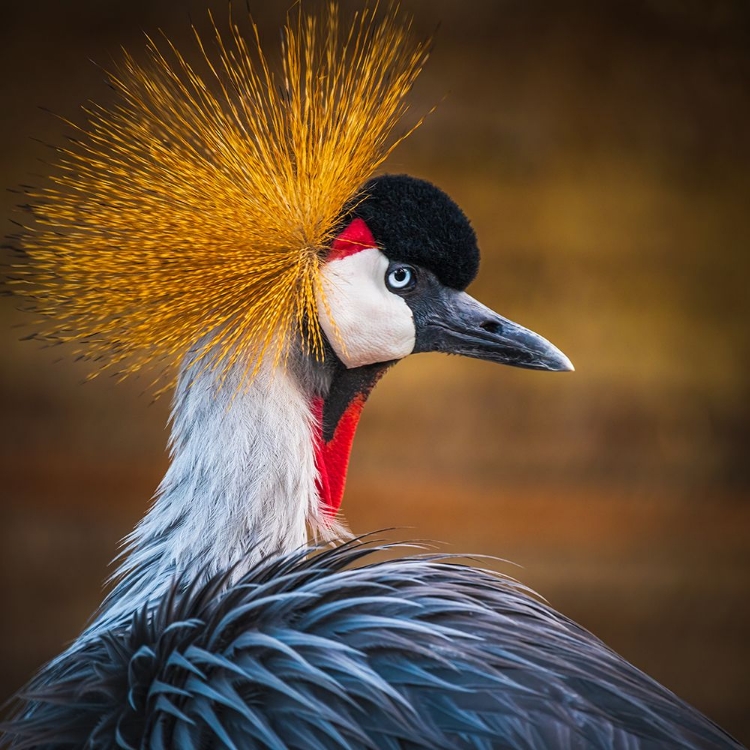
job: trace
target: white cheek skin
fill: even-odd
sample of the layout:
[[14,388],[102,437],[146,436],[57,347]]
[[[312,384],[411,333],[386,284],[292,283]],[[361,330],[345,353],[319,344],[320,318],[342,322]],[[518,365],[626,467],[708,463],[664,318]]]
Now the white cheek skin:
[[412,312],[404,300],[387,289],[384,278],[390,261],[377,249],[369,248],[340,259],[333,260],[325,264],[321,272],[323,294],[318,294],[318,312],[320,323],[334,351],[348,368],[404,358],[414,350],[416,332]]

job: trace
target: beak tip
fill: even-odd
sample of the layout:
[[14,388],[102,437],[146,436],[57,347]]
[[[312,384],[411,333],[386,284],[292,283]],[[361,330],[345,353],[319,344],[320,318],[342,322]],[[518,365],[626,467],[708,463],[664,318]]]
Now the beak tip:
[[544,365],[538,369],[544,369],[553,372],[575,372],[575,367],[569,358],[559,349],[544,339],[546,347],[545,356],[542,361]]
[[559,371],[564,372],[575,372],[575,368],[573,364],[569,358],[565,355],[561,353],[561,361]]

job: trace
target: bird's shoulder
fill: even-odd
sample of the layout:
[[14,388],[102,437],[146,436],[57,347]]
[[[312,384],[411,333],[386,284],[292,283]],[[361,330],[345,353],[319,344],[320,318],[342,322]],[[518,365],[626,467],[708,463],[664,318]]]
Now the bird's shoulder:
[[223,575],[203,584],[182,586],[179,580],[155,609],[137,611],[129,625],[87,642],[33,681],[18,719],[8,727],[13,748],[39,747],[200,748],[210,747],[331,748],[373,747],[490,748],[590,747],[619,748],[737,746],[718,727],[602,644],[599,640],[537,599],[518,583],[490,572],[437,557],[415,556],[362,564],[374,548],[352,544],[311,555],[300,553],[265,560],[233,584]]

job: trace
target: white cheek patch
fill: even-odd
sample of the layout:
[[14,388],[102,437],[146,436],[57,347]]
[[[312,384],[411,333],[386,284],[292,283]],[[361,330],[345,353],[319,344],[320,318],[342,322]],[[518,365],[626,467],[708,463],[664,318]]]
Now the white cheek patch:
[[334,351],[348,368],[403,358],[413,352],[416,334],[413,314],[404,300],[387,289],[385,281],[389,260],[376,248],[367,248],[348,256],[330,261],[323,266],[321,273],[323,294],[318,296],[318,314],[321,325]]

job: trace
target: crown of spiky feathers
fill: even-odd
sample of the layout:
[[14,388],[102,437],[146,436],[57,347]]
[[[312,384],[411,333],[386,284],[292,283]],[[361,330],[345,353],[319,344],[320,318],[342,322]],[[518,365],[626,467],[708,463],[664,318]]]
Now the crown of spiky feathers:
[[154,360],[173,362],[190,350],[223,373],[240,361],[247,371],[265,357],[282,358],[294,337],[300,335],[309,350],[319,355],[323,346],[316,313],[319,267],[341,215],[365,182],[403,138],[391,134],[407,108],[405,98],[427,58],[428,44],[411,40],[410,23],[395,8],[361,10],[344,28],[335,2],[318,16],[299,11],[284,27],[281,62],[277,72],[262,49],[257,28],[252,22],[249,42],[230,17],[229,31],[221,34],[212,18],[213,36],[209,43],[194,30],[199,53],[193,64],[166,39],[159,44],[148,38],[147,61],[140,65],[130,56],[109,76],[117,98],[110,107],[85,107],[86,122],[61,154],[49,187],[30,191],[32,219],[20,244],[31,261],[15,269],[17,290],[33,300],[45,337],[79,344],[77,354],[117,367],[125,375]]

